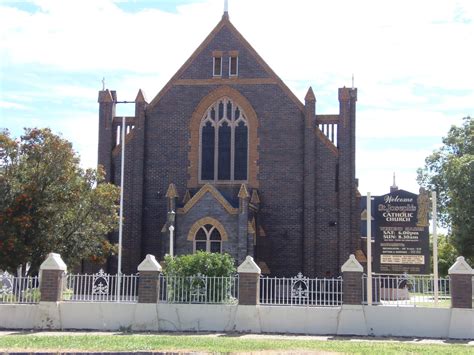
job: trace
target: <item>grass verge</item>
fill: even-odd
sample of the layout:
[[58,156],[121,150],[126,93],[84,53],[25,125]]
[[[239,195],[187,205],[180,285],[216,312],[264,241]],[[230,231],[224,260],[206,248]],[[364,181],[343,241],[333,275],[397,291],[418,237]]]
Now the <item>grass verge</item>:
[[351,354],[465,354],[474,354],[474,347],[460,344],[418,344],[395,341],[376,341],[334,340],[323,341],[317,340],[289,339],[256,339],[242,338],[238,335],[205,336],[179,335],[125,334],[105,335],[5,335],[0,338],[0,351],[99,351],[103,352],[130,351],[198,351],[216,353],[271,351],[320,351]]

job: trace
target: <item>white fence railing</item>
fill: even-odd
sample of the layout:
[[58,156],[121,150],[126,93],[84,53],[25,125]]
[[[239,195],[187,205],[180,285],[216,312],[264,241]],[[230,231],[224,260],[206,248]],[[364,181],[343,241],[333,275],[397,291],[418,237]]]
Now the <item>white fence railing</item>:
[[[67,274],[66,287],[62,294],[65,301],[82,301],[105,302],[136,302],[138,298],[138,282],[139,278],[138,274],[122,275],[119,277],[115,274],[112,275],[105,272],[101,269],[97,274]],[[120,289],[117,288],[118,283],[120,279]]]
[[307,278],[300,273],[295,277],[290,278],[262,277],[260,280],[260,303],[266,305],[281,305],[304,306],[338,306],[342,304],[342,296],[343,292],[342,287],[343,278]]
[[39,285],[39,279],[37,276],[33,277],[27,276],[20,276],[20,277],[12,275],[5,271],[0,276],[0,303],[34,303],[39,302],[40,298]]
[[160,302],[171,303],[202,303],[206,304],[227,303],[236,304],[238,300],[239,279],[238,275],[227,277],[212,277],[201,275],[190,276],[186,277],[170,276],[160,275],[160,293],[159,298]]
[[[450,287],[449,278],[438,278],[438,302],[436,303],[434,298],[434,279],[433,275],[414,275],[403,274],[399,275],[372,275],[372,297],[374,305],[399,306],[436,307],[450,307]],[[363,303],[367,304],[367,275],[363,275],[362,283],[363,297]]]

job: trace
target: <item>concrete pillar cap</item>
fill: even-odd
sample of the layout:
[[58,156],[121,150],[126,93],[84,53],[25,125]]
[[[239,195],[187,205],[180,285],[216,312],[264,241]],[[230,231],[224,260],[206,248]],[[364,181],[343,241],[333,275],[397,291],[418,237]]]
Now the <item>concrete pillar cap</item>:
[[341,272],[363,272],[363,268],[361,264],[357,261],[353,253],[349,257],[349,259],[343,264],[341,268]]
[[145,259],[139,264],[138,269],[139,272],[146,271],[152,271],[159,272],[163,271],[161,266],[157,261],[154,255],[150,254],[147,254]]
[[64,271],[68,270],[66,265],[59,254],[55,253],[49,253],[47,259],[41,264],[40,269],[41,271],[46,270],[59,270]]
[[261,274],[261,270],[255,262],[253,258],[254,257],[248,256],[246,258],[237,269],[238,273],[248,273]]
[[449,274],[464,274],[471,275],[473,274],[473,270],[470,266],[465,260],[463,256],[459,256],[454,264],[449,268],[448,273]]

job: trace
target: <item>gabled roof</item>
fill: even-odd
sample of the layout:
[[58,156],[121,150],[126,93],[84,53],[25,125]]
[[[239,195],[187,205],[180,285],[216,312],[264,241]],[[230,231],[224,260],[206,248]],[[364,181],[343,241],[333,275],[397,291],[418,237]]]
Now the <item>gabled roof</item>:
[[[257,80],[263,80],[267,83],[277,84],[302,111],[304,107],[301,102],[260,56],[240,33],[231,23],[226,13],[225,13],[221,20],[201,44],[170,80],[150,103],[151,107],[155,106],[169,89],[176,83],[185,71],[193,62],[196,58],[210,43],[216,36],[221,31],[225,28],[229,30],[248,52],[259,64],[268,75],[268,78],[260,78]],[[214,84],[228,84],[227,81],[232,81],[232,79],[221,79]],[[251,83],[252,79],[245,79]]]
[[188,212],[197,202],[203,198],[206,193],[211,194],[221,205],[229,214],[238,214],[238,209],[233,207],[221,193],[213,186],[209,184],[205,184],[182,208],[179,208],[177,212],[180,214],[184,214]]

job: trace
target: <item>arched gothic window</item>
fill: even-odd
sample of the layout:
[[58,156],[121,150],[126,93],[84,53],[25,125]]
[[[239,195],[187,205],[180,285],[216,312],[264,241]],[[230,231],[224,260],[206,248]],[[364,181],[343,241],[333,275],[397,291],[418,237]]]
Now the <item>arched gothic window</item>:
[[246,181],[248,174],[248,122],[245,115],[240,108],[228,98],[222,98],[213,104],[207,111],[201,121],[200,130],[200,181]]
[[221,236],[219,232],[216,227],[210,224],[207,224],[198,229],[194,239],[194,252],[199,251],[205,251],[213,253],[222,253],[222,243]]

